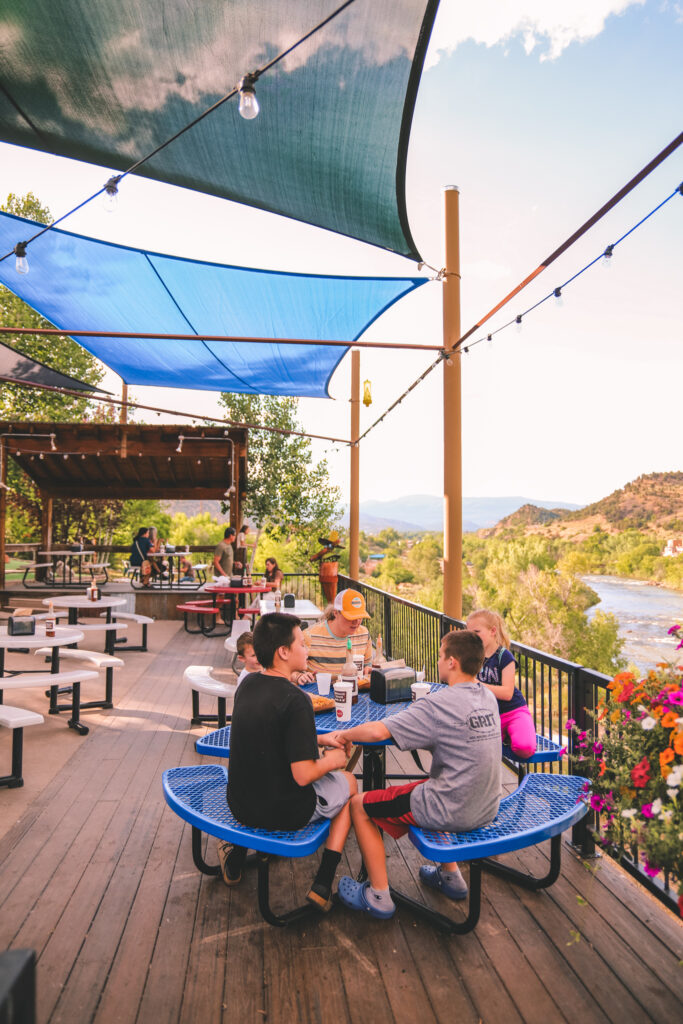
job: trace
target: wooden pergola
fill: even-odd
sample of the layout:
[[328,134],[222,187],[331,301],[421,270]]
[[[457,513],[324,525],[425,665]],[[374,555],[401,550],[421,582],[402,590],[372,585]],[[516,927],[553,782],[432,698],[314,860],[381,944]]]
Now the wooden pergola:
[[[247,429],[198,426],[84,423],[10,422],[0,422],[0,480],[6,481],[7,457],[11,458],[31,477],[41,496],[41,541],[44,551],[52,547],[52,513],[54,499],[195,499],[224,500],[229,504],[231,521],[238,524],[246,488],[248,435]],[[5,586],[5,546],[7,489],[0,487],[0,588]]]

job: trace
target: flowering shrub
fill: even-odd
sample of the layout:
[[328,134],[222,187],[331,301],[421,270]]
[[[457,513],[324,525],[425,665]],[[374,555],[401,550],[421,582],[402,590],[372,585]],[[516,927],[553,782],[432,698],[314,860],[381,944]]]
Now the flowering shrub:
[[[600,826],[595,838],[604,846],[616,847],[620,852],[637,847],[645,872],[653,878],[666,869],[678,885],[678,906],[683,917],[683,669],[662,663],[639,680],[630,672],[619,672],[608,686],[609,694],[606,700],[601,700],[595,713],[596,726],[594,739],[578,728],[572,719],[565,726],[574,733],[574,760],[586,776],[586,801],[600,816]],[[683,649],[683,627],[676,625],[668,633],[679,640],[677,650]]]

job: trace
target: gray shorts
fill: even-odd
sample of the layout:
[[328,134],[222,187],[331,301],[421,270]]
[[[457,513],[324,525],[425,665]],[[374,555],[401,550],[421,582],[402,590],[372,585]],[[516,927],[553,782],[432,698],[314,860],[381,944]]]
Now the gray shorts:
[[310,822],[324,819],[332,819],[339,813],[350,798],[349,785],[346,775],[341,771],[333,770],[312,783],[316,793],[316,808]]

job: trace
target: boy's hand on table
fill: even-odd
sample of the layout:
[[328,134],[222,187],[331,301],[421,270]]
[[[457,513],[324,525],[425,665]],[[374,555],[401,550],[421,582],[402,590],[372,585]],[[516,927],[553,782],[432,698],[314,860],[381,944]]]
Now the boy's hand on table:
[[322,746],[343,749],[347,757],[349,756],[353,745],[344,732],[336,730],[319,737],[319,744]]
[[348,758],[346,751],[342,748],[333,748],[325,751],[324,760],[328,770],[341,769],[345,768]]

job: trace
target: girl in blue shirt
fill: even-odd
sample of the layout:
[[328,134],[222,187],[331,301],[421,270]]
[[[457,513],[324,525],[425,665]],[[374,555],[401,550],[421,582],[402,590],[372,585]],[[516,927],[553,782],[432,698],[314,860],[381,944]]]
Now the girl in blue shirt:
[[467,629],[479,635],[483,643],[485,659],[477,678],[489,688],[497,699],[501,721],[502,738],[511,748],[513,753],[521,757],[530,757],[536,751],[536,736],[534,722],[522,693],[515,685],[516,662],[508,647],[510,640],[506,633],[503,618],[497,613],[483,608],[471,613],[467,620]]

